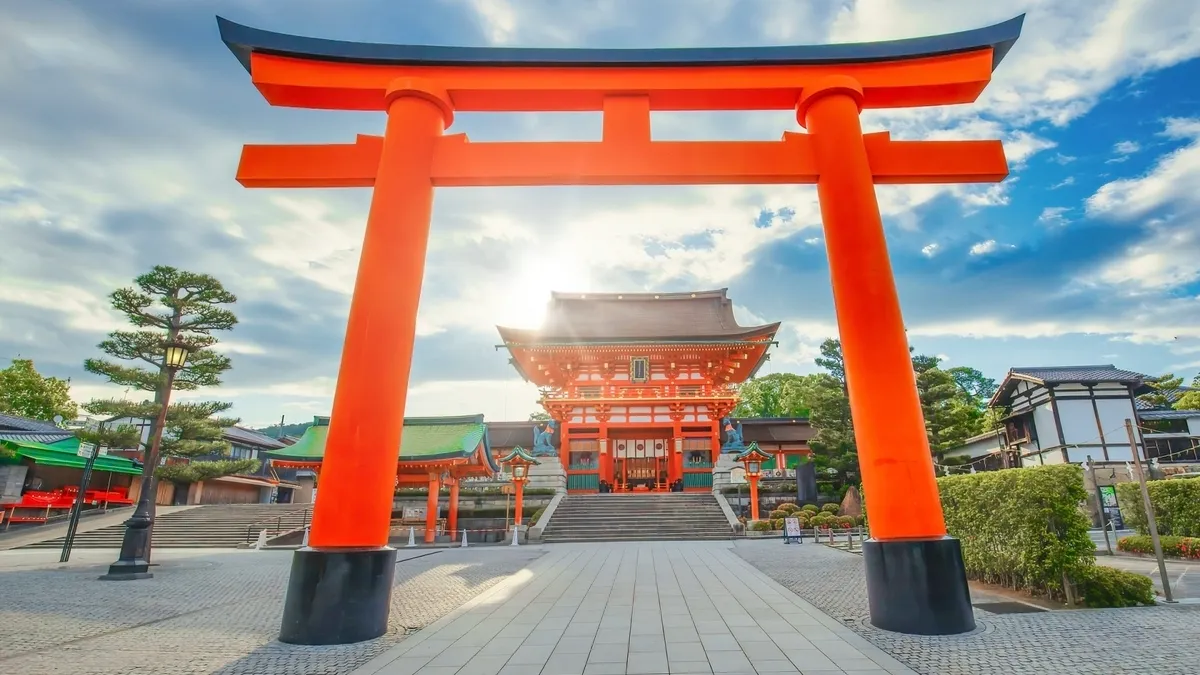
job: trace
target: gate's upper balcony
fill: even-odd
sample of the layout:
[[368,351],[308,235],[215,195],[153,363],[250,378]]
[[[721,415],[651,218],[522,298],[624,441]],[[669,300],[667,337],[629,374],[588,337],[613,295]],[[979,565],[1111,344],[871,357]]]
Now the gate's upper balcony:
[[862,84],[865,108],[928,106],[972,102],[986,86],[994,69],[1019,37],[1024,15],[988,27],[937,36],[869,43],[729,48],[634,49],[485,48],[359,43],[288,35],[251,28],[217,17],[222,39],[247,70],[258,89],[272,105],[326,109],[383,110],[386,87],[396,78],[417,77],[435,82],[448,93],[457,111],[601,111],[605,97],[620,93],[648,96],[652,110],[778,110],[794,108],[803,89],[830,75],[849,75]]

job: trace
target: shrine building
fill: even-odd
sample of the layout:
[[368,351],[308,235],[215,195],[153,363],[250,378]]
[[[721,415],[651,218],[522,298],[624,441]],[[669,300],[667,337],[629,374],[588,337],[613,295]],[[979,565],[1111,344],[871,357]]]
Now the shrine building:
[[736,386],[753,376],[766,360],[780,323],[743,327],[736,322],[727,289],[676,293],[554,293],[541,329],[497,328],[515,369],[543,392],[540,402],[553,419],[549,429],[535,429],[534,455],[555,455],[565,470],[568,492],[650,490],[711,491],[716,465],[730,434],[740,443],[741,425],[727,419],[737,404]]

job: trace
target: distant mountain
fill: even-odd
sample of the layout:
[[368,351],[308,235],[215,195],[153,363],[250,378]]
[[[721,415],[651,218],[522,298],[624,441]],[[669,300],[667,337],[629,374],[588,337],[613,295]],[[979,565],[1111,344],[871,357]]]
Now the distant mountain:
[[306,429],[312,425],[311,421],[306,423],[287,424],[283,426],[275,425],[268,427],[253,429],[256,431],[272,438],[278,438],[282,435],[298,437],[302,435]]

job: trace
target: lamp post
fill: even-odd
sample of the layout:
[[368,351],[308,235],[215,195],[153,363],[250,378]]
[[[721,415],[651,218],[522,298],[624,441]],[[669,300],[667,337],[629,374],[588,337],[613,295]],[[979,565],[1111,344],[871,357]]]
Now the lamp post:
[[185,364],[189,354],[187,346],[172,341],[165,346],[163,369],[165,377],[160,406],[151,438],[149,451],[145,454],[138,503],[134,513],[125,523],[126,527],[118,560],[110,565],[108,573],[99,578],[103,580],[128,580],[145,579],[154,576],[149,571],[149,557],[151,545],[151,530],[153,523],[154,473],[159,461],[159,452],[173,385],[177,373]]
[[502,464],[510,465],[514,495],[514,527],[513,536],[515,541],[518,536],[518,529],[522,521],[523,499],[523,487],[528,478],[528,468],[539,463],[536,459],[518,445],[507,455],[497,460]]
[[756,442],[752,442],[745,451],[735,456],[734,460],[743,463],[750,487],[751,521],[757,521],[759,517],[758,486],[758,481],[761,474],[761,467],[762,463],[771,459],[771,457],[759,449]]

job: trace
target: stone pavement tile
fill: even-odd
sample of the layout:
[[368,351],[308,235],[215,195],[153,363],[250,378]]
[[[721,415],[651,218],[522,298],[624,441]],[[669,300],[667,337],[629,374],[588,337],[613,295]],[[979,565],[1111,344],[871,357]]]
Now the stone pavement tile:
[[666,649],[669,659],[673,661],[698,661],[705,660],[705,652],[701,643],[698,641],[694,642],[681,642],[677,643],[667,642]]
[[664,628],[660,622],[640,622],[635,621],[632,625],[630,631],[630,635],[653,635],[662,636],[664,633]]
[[792,674],[801,672],[789,660],[782,660],[756,661],[752,659],[752,664],[759,675],[776,674]]
[[[527,646],[554,646],[563,636],[563,629],[555,629],[537,630],[531,634],[521,643],[523,648]],[[497,639],[501,639],[498,635]]]
[[413,646],[405,652],[405,656],[414,657],[426,656],[431,659],[441,654],[449,649],[453,643],[451,641],[435,639],[428,639]]
[[415,675],[455,675],[462,666],[436,666],[428,665],[418,670]]
[[550,657],[541,671],[542,675],[583,675],[587,662],[587,653],[563,653],[555,652]]
[[617,663],[596,663],[590,662],[585,666],[584,675],[625,675],[626,671],[624,661]]
[[760,628],[756,626],[752,627],[734,626],[730,629],[733,635],[740,643],[772,643],[771,637]]
[[838,640],[811,640],[813,647],[819,650],[827,656],[836,661],[839,658],[865,658],[861,651],[856,647],[840,639]]
[[497,656],[476,655],[461,668],[456,675],[496,675],[503,669],[507,662],[509,655]]
[[623,629],[617,628],[600,628],[597,632],[594,639],[595,643],[624,643],[629,641],[630,635],[628,628]]
[[726,613],[721,616],[727,626],[731,628],[739,626],[746,627],[755,627],[759,625],[749,613]]
[[535,630],[536,624],[526,624],[510,623],[499,631],[495,637],[508,640],[515,639],[522,640],[528,636]]
[[599,626],[599,622],[573,622],[568,624],[563,635],[567,637],[592,637],[597,634]]
[[723,620],[701,620],[697,619],[695,622],[696,630],[700,635],[713,634],[731,634],[730,630]]
[[502,656],[506,660],[521,647],[521,644],[515,640],[506,640],[498,637],[480,649],[476,656]]
[[553,648],[552,646],[523,646],[509,658],[508,665],[536,664],[540,665],[545,663],[551,655]]
[[747,673],[752,675],[756,672],[748,658],[741,651],[708,652],[708,661],[714,673],[734,673],[738,674]]
[[797,628],[802,636],[811,641],[830,640],[835,641],[841,638],[829,628],[822,626],[806,626]]
[[630,637],[629,648],[630,653],[653,652],[665,651],[665,639],[660,635],[633,635]]
[[697,674],[706,675],[712,673],[712,669],[707,660],[703,661],[683,661],[669,660],[668,665],[669,671],[672,675],[679,674]]
[[453,646],[437,656],[430,662],[429,666],[450,666],[461,667],[477,654],[481,647],[465,646],[461,646],[456,642]]
[[690,626],[672,626],[664,627],[664,637],[667,643],[676,642],[699,642],[699,634],[695,628]]
[[834,657],[832,659],[837,667],[845,671],[850,672],[873,671],[882,670],[876,662],[866,658],[844,658]]
[[588,663],[620,663],[624,664],[628,658],[627,644],[614,644],[610,645],[606,644],[595,648],[588,654]]
[[631,652],[628,657],[626,671],[627,675],[655,675],[668,673],[668,661],[665,651],[659,652]]
[[553,653],[566,653],[577,654],[581,653],[585,655],[591,651],[593,644],[593,639],[590,637],[562,637],[554,647]]
[[815,645],[809,640],[797,632],[789,633],[768,633],[774,643],[782,649],[816,649]]
[[708,635],[701,633],[700,638],[706,652],[711,653],[715,651],[736,651],[741,652],[742,648],[736,640],[731,634],[726,635],[712,634]]
[[752,662],[765,661],[776,661],[787,660],[786,655],[772,642],[760,643],[762,642],[751,642],[749,643],[740,643],[744,651]]
[[839,670],[835,663],[821,652],[815,649],[803,650],[795,650],[783,649],[784,653],[793,664],[802,671],[806,670]]
[[682,614],[664,614],[661,618],[663,627],[694,627],[692,618],[690,614],[684,613]]
[[421,668],[425,667],[432,658],[431,656],[419,657],[404,656],[393,661],[388,664],[379,672],[389,675],[413,675],[418,672]]

